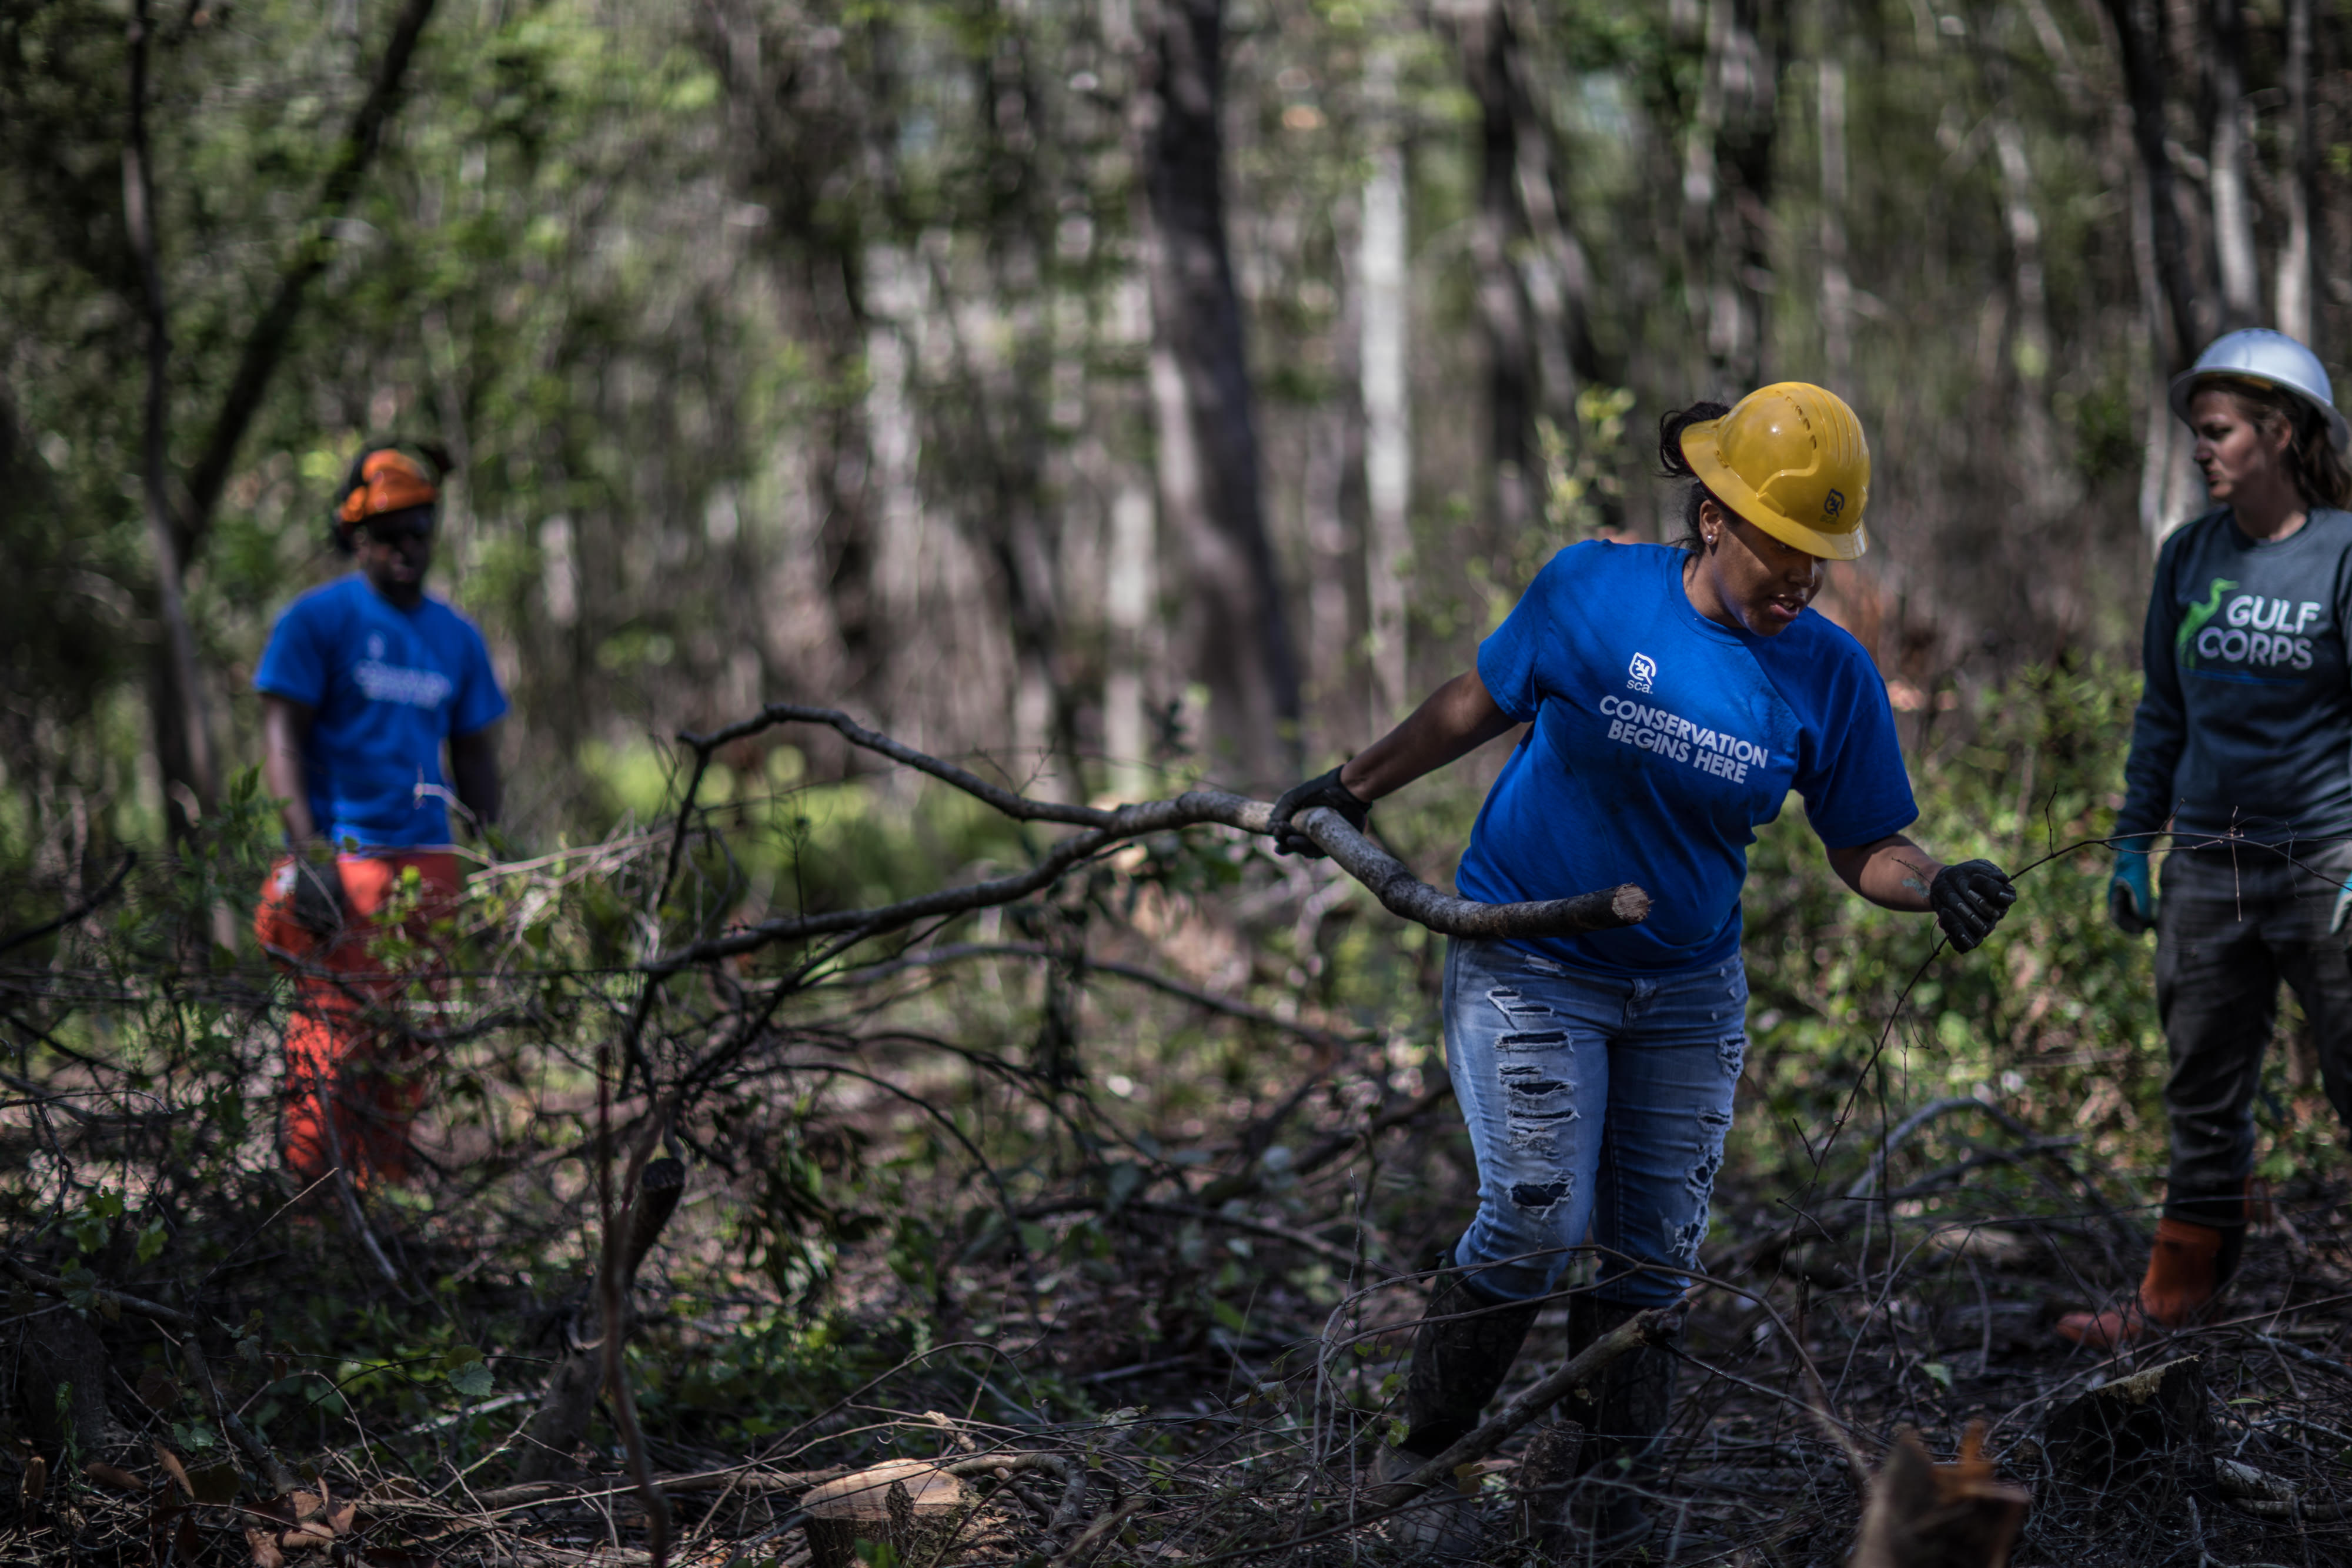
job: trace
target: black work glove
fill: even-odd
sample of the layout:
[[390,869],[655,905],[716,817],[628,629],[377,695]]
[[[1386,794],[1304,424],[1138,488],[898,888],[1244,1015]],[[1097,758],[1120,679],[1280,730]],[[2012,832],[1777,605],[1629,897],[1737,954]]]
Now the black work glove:
[[1326,852],[1291,824],[1293,816],[1317,807],[1328,807],[1335,810],[1360,832],[1365,829],[1370,806],[1340,783],[1340,768],[1336,768],[1323,775],[1294,786],[1277,800],[1268,822],[1277,853],[1300,855],[1311,859],[1325,858]]
[[317,936],[329,936],[343,927],[349,907],[337,860],[315,861],[298,851],[293,862],[294,877],[292,915],[297,925]]
[[1942,867],[1930,883],[1927,896],[1939,925],[1956,951],[1965,953],[1978,946],[1999,923],[2017,896],[2014,887],[2007,874],[1990,861],[1975,860]]

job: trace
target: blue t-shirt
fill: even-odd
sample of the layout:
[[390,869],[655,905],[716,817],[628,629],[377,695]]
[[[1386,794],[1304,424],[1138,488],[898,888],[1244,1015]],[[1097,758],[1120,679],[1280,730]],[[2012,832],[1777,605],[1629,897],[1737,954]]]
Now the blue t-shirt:
[[321,834],[365,847],[404,848],[450,843],[440,752],[445,739],[474,734],[500,717],[509,708],[478,629],[446,603],[429,598],[409,612],[388,603],[361,575],[354,574],[299,597],[278,618],[254,679],[257,690],[308,705],[314,716],[304,754],[310,810]]
[[1586,970],[1660,974],[1717,964],[1738,952],[1747,847],[1794,788],[1803,796],[1810,823],[1829,847],[1855,847],[1899,831],[1917,817],[1883,682],[1867,654],[1848,633],[1810,609],[1775,637],[1760,638],[1706,619],[1692,607],[1681,580],[1685,553],[1676,548],[1592,541],[1563,549],[1541,570],[1503,625],[1480,646],[1477,672],[1495,700],[1514,719],[1534,722],[1486,800],[1455,879],[1463,896],[1492,904],[1551,899],[1634,883],[1650,893],[1652,912],[1642,925],[1574,937],[1516,940],[1512,946]]

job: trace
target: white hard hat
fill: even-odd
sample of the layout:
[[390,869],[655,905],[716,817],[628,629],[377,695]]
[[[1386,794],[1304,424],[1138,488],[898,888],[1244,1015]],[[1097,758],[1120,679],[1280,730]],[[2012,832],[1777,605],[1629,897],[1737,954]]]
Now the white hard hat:
[[2173,413],[2186,423],[2191,400],[2201,380],[2215,376],[2257,382],[2279,387],[2307,401],[2325,415],[2333,446],[2341,451],[2352,446],[2352,428],[2335,404],[2331,381],[2316,355],[2303,343],[2281,332],[2266,329],[2247,329],[2226,334],[2206,348],[2190,370],[2175,378],[2169,385],[2169,405]]

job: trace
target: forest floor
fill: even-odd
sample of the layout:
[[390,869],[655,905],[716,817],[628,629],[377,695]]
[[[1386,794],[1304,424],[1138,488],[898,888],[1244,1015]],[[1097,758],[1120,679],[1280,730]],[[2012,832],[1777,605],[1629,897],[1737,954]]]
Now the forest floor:
[[[1768,1193],[1727,1184],[1706,1267],[1733,1287],[1694,1291],[1649,1563],[1827,1565],[1846,1562],[1863,1505],[1835,1425],[1873,1461],[1906,1426],[1943,1458],[1980,1422],[1985,1449],[2032,1500],[2014,1561],[2026,1564],[2299,1564],[2352,1563],[2352,1219],[2332,1191],[2273,1206],[2216,1322],[2109,1360],[2063,1344],[2050,1331],[2062,1310],[2111,1299],[2145,1256],[2142,1228],[2089,1202],[2065,1139],[1992,1138],[1878,1197],[1814,1204],[1809,1221]],[[1078,1200],[1028,1205],[1026,1256],[1001,1247],[940,1275],[924,1336],[878,1244],[843,1250],[824,1322],[878,1370],[785,1428],[746,1443],[740,1420],[772,1384],[730,1379],[759,1292],[641,1291],[649,1445],[675,1517],[668,1561],[719,1568],[809,1561],[797,1497],[818,1482],[887,1458],[958,1461],[991,1496],[941,1561],[1016,1563],[1403,1561],[1365,1483],[1422,1288],[1375,1260],[1401,1245],[1363,1220],[1366,1172],[1337,1162],[1281,1191]],[[0,1556],[7,1563],[570,1563],[646,1562],[644,1516],[610,1432],[581,1451],[576,1479],[523,1487],[500,1480],[494,1429],[510,1435],[534,1402],[526,1387],[430,1420],[308,1448],[297,1492],[267,1500],[174,1447],[173,1423],[158,1412],[34,1496],[22,1464]],[[2068,1456],[2048,1438],[2051,1416],[2089,1390],[2179,1357],[2198,1357],[2203,1413],[2170,1453]],[[334,1216],[296,1217],[275,1245],[215,1280],[224,1325],[280,1288],[368,1290],[352,1236]],[[464,1218],[415,1206],[384,1227],[402,1270],[419,1284],[439,1279],[449,1312],[514,1317],[524,1286],[488,1279]],[[1486,1563],[1580,1562],[1573,1542],[1544,1556],[1529,1536],[1517,1482],[1541,1421],[1521,1430],[1464,1479],[1483,1506]],[[1439,1094],[1401,1106],[1381,1135],[1391,1172],[1414,1168],[1413,1145],[1445,1142],[1452,1108]],[[1990,1213],[1971,1178],[2021,1163],[2038,1169],[2053,1200],[2042,1213]],[[1545,1312],[1505,1393],[1527,1386],[1565,1357],[1565,1302]],[[1207,1269],[1255,1277],[1240,1311],[1175,1312]],[[698,1443],[697,1402],[735,1420],[733,1444]],[[1036,1271],[1080,1232],[1091,1267]],[[1822,1394],[1808,1395],[1795,1343],[1821,1371]],[[1053,1468],[1003,1468],[1013,1454],[1061,1456]],[[672,1271],[700,1248],[674,1238]]]
[[[952,1467],[950,1534],[884,1519],[854,1559],[877,1568],[1404,1562],[1403,1529],[1370,1484],[1433,1260],[1472,1213],[1476,1177],[1436,1039],[1442,941],[1378,912],[1334,869],[1276,860],[1242,832],[1200,828],[1118,846],[1041,896],[940,920],[883,953],[860,930],[742,960],[722,952],[650,988],[638,911],[716,932],[760,913],[740,848],[637,831],[477,879],[463,987],[430,1015],[437,1087],[411,1184],[295,1193],[272,1144],[288,993],[257,956],[175,959],[173,915],[85,926],[52,962],[0,973],[14,1065],[0,1079],[0,1564],[252,1568],[677,1563],[700,1568],[846,1568],[800,1506],[813,1488],[895,1460]],[[1853,910],[1792,823],[1757,849],[1748,1051],[1686,1326],[1644,1563],[1836,1568],[1853,1556],[1867,1485],[1896,1472],[1906,1428],[1944,1462],[1974,1445],[2027,1500],[2013,1561],[2061,1568],[2352,1564],[2352,1181],[2308,1071],[2265,1079],[2261,1159],[2274,1186],[2215,1321],[2105,1358],[2057,1340],[2058,1317],[2127,1293],[2147,1259],[2162,1073],[2144,950],[2105,928],[2098,856],[2057,849],[1996,941],[1958,962],[1922,926]],[[793,796],[772,881],[803,909],[960,884],[1040,852],[938,812],[887,837],[841,797],[825,859],[803,852],[814,798]],[[599,1339],[591,1264],[643,1197],[642,1161],[666,1148],[685,1192],[634,1280],[625,1377],[562,1441],[533,1449],[524,1431]],[[1580,1544],[1540,1530],[1568,1434],[1539,1411],[1455,1477],[1483,1518],[1482,1563],[1580,1563]],[[1539,1321],[1495,1409],[1560,1367],[1583,1260]],[[666,1530],[635,1475],[633,1447],[657,1482]],[[1425,831],[1428,876],[1462,824]]]

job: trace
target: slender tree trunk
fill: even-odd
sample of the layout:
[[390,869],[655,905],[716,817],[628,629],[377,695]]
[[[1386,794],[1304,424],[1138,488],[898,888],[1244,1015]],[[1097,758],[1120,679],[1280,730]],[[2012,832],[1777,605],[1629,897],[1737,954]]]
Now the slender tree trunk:
[[991,246],[991,280],[998,308],[1016,324],[1002,362],[1009,373],[976,412],[986,433],[997,504],[989,543],[1005,580],[1016,663],[1014,735],[1022,768],[1039,771],[1035,789],[1048,798],[1082,800],[1087,789],[1076,747],[1076,705],[1065,667],[1065,631],[1059,565],[1061,541],[1045,488],[1053,349],[1048,298],[1057,214],[1038,151],[1049,142],[1052,128],[1041,122],[1032,65],[1019,17],[1000,13],[1004,37],[991,60],[985,87],[994,109],[986,120],[991,188],[1007,193],[1006,227]]
[[1700,96],[1685,143],[1685,246],[1688,262],[1686,290],[1694,316],[1702,323],[1707,354],[1724,395],[1735,396],[1757,385],[1763,376],[1766,320],[1772,284],[1767,232],[1776,138],[1776,67],[1769,41],[1779,21],[1774,0],[1708,0]]
[[2039,219],[2034,206],[2032,180],[2021,129],[2014,118],[2000,112],[1992,122],[1992,141],[2001,180],[2004,219],[2011,246],[2011,289],[2017,309],[2010,353],[2020,387],[2016,405],[2019,471],[2032,521],[2047,522],[2071,500],[2065,476],[2070,470],[2060,461],[2049,399],[2048,378],[2053,358]]
[[2189,485],[2195,476],[2185,430],[2170,413],[2163,384],[2172,372],[2168,361],[2172,336],[2157,257],[2154,215],[2145,168],[2136,165],[2132,183],[2133,250],[2149,361],[2158,373],[2147,398],[2138,503],[2139,522],[2151,552],[2187,516]]
[[1223,0],[1160,0],[1153,22],[1139,108],[1154,328],[1150,361],[1163,518],[1189,556],[1189,664],[1210,695],[1205,753],[1214,767],[1254,787],[1271,787],[1297,774],[1301,688],[1262,511],[1260,457],[1241,310],[1225,235],[1221,125]]
[[1850,396],[1852,390],[1852,287],[1847,267],[1846,208],[1848,187],[1847,150],[1847,81],[1842,52],[1845,21],[1843,6],[1834,0],[1824,0],[1822,8],[1822,52],[1816,65],[1821,176],[1821,316],[1825,365],[1832,387]]
[[240,345],[239,361],[176,503],[169,457],[169,318],[162,275],[151,140],[148,123],[152,35],[150,0],[132,0],[129,21],[130,114],[123,156],[125,228],[140,287],[138,306],[145,335],[146,382],[142,409],[142,498],[155,571],[155,613],[164,634],[150,661],[150,707],[171,832],[180,839],[215,800],[220,777],[201,653],[185,605],[184,576],[202,551],[241,443],[282,361],[308,295],[336,253],[332,227],[356,196],[404,90],[405,73],[436,0],[404,0],[376,61],[369,89],[339,142],[299,238],[279,270],[271,298]]
[[368,91],[344,132],[293,253],[280,270],[275,293],[244,343],[236,371],[198,457],[187,474],[188,504],[184,517],[183,565],[192,561],[204,540],[245,434],[287,350],[309,292],[336,255],[334,226],[353,201],[381,146],[382,135],[404,96],[406,72],[437,0],[404,0],[375,61]]
[[[890,129],[872,122],[873,83],[855,77],[851,51],[841,30],[771,27],[770,14],[744,0],[716,0],[697,14],[704,51],[726,85],[729,148],[741,194],[768,207],[772,221],[761,231],[770,245],[786,330],[804,355],[803,397],[793,439],[795,487],[804,497],[809,580],[831,623],[828,633],[795,634],[788,643],[828,653],[808,674],[845,699],[876,704],[882,694],[890,648],[877,589],[874,461],[865,401],[847,394],[862,378],[868,328],[865,300],[863,209],[834,198],[829,183],[844,168],[869,166]],[[863,40],[864,55],[887,57],[887,37]]]
[[2114,27],[2130,109],[2132,137],[2146,189],[2151,281],[2156,291],[2149,302],[2159,340],[2158,365],[2167,376],[2187,367],[2201,346],[2186,234],[2179,211],[2177,183],[2167,142],[2165,83],[2152,0],[2102,0]]
[[[864,264],[869,307],[866,340],[865,427],[870,440],[875,549],[872,585],[875,614],[889,642],[923,625],[927,517],[918,478],[923,445],[913,394],[907,324],[917,317],[929,293],[918,284],[919,265],[898,246],[869,246]],[[924,732],[930,709],[920,695],[892,685],[881,708],[912,737]],[[923,677],[901,667],[891,674],[919,680]]]
[[844,685],[850,693],[871,696],[880,687],[887,649],[887,633],[876,603],[872,454],[863,407],[845,394],[859,376],[864,320],[859,264],[846,251],[800,256],[789,274],[796,283],[797,328],[820,391],[808,415],[809,469],[819,569],[845,664]]
[[1537,337],[1517,258],[1528,239],[1518,186],[1518,128],[1511,105],[1513,22],[1504,0],[1473,0],[1456,10],[1455,23],[1466,83],[1479,107],[1478,134],[1481,162],[1477,203],[1471,231],[1475,297],[1486,351],[1488,434],[1488,520],[1495,538],[1508,539],[1521,534],[1538,516],[1540,490],[1534,456],[1534,421],[1538,404]]
[[1408,203],[1404,150],[1394,134],[1394,55],[1384,51],[1374,55],[1368,87],[1376,134],[1363,193],[1360,261],[1360,392],[1366,428],[1364,450],[1368,517],[1365,554],[1366,604],[1370,657],[1370,735],[1380,735],[1402,716],[1410,704],[1406,583],[1411,554],[1410,508],[1412,459],[1408,361],[1411,309]]
[[2287,0],[2285,82],[2287,97],[2286,134],[2290,161],[2284,181],[2289,235],[2276,264],[2274,316],[2279,329],[2314,347],[2316,331],[2312,225],[2317,201],[2317,141],[2311,78],[2312,32],[2311,0]]
[[2259,275],[2247,180],[2246,107],[2243,100],[2244,24],[2238,0],[2212,0],[2210,75],[2214,101],[2210,161],[2210,192],[2225,330],[2253,325],[2259,311]]
[[1598,378],[1595,351],[1590,335],[1591,278],[1586,257],[1562,211],[1558,138],[1545,103],[1527,40],[1538,36],[1540,23],[1523,0],[1499,0],[1508,19],[1501,82],[1513,127],[1511,172],[1526,240],[1521,279],[1538,334],[1538,407],[1563,430],[1575,430],[1577,392],[1582,382]]
[[1105,685],[1105,745],[1111,770],[1110,788],[1116,800],[1129,802],[1150,799],[1155,772],[1147,709],[1148,641],[1157,598],[1157,547],[1153,500],[1142,476],[1121,467],[1111,501],[1108,547],[1106,552],[1106,615],[1108,644]]
[[141,486],[150,545],[154,556],[156,608],[164,638],[151,654],[152,713],[160,767],[165,782],[167,819],[173,838],[182,840],[214,802],[217,783],[202,663],[184,601],[182,529],[168,492],[168,416],[169,325],[154,218],[154,188],[148,126],[152,26],[148,0],[132,0],[129,20],[130,115],[122,163],[125,227],[139,277],[145,341]]

